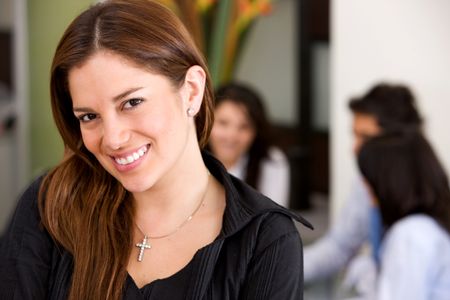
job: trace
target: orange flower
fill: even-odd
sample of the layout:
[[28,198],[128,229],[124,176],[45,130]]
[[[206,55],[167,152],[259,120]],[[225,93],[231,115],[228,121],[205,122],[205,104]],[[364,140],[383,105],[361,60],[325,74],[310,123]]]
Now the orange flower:
[[196,2],[196,6],[199,12],[203,13],[207,11],[215,4],[216,0],[197,0]]
[[235,27],[238,32],[243,32],[250,23],[260,15],[268,15],[272,10],[272,6],[269,0],[238,0],[238,14],[235,21]]
[[272,4],[267,0],[261,0],[263,1],[259,1],[258,6],[259,11],[261,15],[268,15],[272,12],[273,8]]

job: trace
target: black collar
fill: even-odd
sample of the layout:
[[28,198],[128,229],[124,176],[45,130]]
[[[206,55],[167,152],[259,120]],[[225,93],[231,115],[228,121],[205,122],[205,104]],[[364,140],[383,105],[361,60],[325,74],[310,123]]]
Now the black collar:
[[228,173],[223,165],[208,152],[204,151],[202,153],[203,159],[210,172],[224,187],[226,194],[226,205],[223,220],[221,237],[225,238],[232,235],[240,230],[254,218],[262,214],[273,212],[281,213],[286,215],[301,223],[312,230],[313,226],[305,219],[301,216],[274,202],[245,183]]

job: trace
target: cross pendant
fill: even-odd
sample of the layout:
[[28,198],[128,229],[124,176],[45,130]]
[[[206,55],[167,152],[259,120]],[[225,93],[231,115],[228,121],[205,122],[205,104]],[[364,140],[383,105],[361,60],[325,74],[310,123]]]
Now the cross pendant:
[[135,246],[139,248],[140,248],[138,257],[138,261],[141,262],[143,260],[144,252],[146,249],[150,249],[151,247],[152,246],[148,243],[147,245],[147,236],[145,235],[143,239],[142,243],[137,243]]

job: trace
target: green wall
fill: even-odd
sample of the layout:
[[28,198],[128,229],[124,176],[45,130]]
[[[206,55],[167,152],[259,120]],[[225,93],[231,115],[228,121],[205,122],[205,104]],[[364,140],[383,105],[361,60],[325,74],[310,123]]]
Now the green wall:
[[57,44],[65,29],[72,19],[91,4],[93,0],[29,0],[27,3],[28,7],[29,53],[29,88],[30,102],[29,106],[30,110],[30,144],[31,177],[54,165],[62,159],[63,149],[62,142],[52,118],[50,103],[49,81],[52,58]]

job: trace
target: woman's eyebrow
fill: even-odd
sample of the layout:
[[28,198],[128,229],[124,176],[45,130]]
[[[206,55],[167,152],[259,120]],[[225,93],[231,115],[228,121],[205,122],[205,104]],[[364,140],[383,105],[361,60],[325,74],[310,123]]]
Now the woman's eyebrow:
[[121,93],[118,95],[114,97],[113,96],[113,101],[115,102],[119,100],[124,98],[130,94],[139,90],[143,88],[144,87],[134,87],[136,88],[131,88],[122,93]]
[[[113,97],[113,102],[116,102],[126,97],[130,94],[135,92],[141,89],[143,89],[143,87],[133,87],[135,88],[131,88],[123,92],[118,95]],[[75,112],[89,112],[93,110],[87,107],[74,107],[73,110]]]

